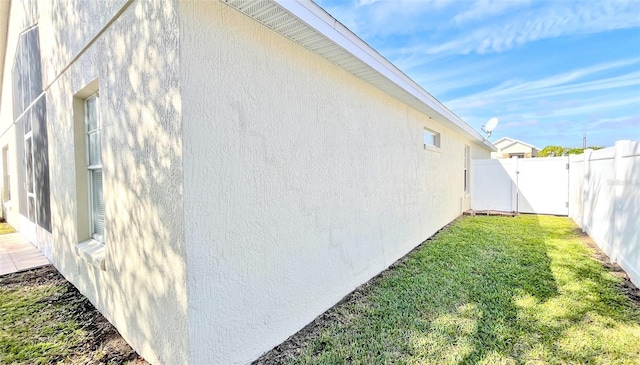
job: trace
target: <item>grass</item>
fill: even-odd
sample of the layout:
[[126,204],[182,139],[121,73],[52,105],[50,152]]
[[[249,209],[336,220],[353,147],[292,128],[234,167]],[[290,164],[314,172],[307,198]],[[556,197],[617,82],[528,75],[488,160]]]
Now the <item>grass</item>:
[[36,269],[0,277],[0,364],[126,364],[147,365],[123,339],[111,324],[101,315],[95,309],[87,299],[83,296],[50,265]]
[[525,364],[640,364],[640,310],[615,286],[619,280],[591,257],[592,251],[583,242],[584,238],[569,218],[525,215],[514,218],[494,217],[470,217],[457,221],[380,278],[375,284],[366,287],[365,292],[334,308],[331,321],[299,348],[295,357],[287,361],[292,364]]
[[2,222],[1,224],[0,222],[0,235],[5,234],[14,233],[15,231],[12,226],[11,226],[7,223]]
[[7,364],[39,364],[54,363],[62,360],[72,354],[71,348],[79,345],[86,334],[82,329],[82,324],[66,314],[76,312],[77,301],[58,300],[66,295],[68,287],[59,281],[43,284],[33,283],[26,285],[0,287],[0,347],[0,363]]

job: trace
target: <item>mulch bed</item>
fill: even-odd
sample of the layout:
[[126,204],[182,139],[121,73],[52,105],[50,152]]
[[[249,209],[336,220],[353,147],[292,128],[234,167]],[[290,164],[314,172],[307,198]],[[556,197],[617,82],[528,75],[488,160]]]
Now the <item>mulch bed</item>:
[[78,364],[94,365],[109,364],[122,364],[126,363],[140,365],[149,364],[130,347],[117,331],[72,284],[67,281],[51,264],[43,267],[0,277],[0,285],[5,289],[33,287],[44,285],[62,286],[64,289],[47,298],[41,300],[53,305],[60,303],[65,305],[60,308],[66,308],[58,315],[66,320],[72,320],[81,324],[83,329],[87,334],[81,344],[72,349],[74,355],[65,359],[51,359],[54,363],[62,361]]

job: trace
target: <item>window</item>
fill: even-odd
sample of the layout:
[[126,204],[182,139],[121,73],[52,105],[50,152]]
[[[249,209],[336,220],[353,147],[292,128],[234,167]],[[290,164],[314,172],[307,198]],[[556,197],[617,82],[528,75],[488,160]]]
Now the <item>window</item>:
[[99,109],[99,98],[98,94],[94,94],[85,100],[85,108],[86,150],[89,191],[90,234],[92,238],[103,243],[104,229],[104,210],[103,187],[102,171],[101,150],[101,125]]
[[524,158],[525,156],[525,154],[523,153],[510,153],[509,156],[509,158],[515,157],[520,158]]
[[427,149],[438,149],[440,146],[440,133],[438,133],[432,130],[425,128],[424,129],[423,134],[424,148]]
[[470,188],[469,183],[469,177],[470,155],[470,147],[465,145],[464,148],[464,192],[468,194]]
[[3,194],[2,198],[4,202],[11,201],[10,188],[10,178],[9,165],[8,146],[5,146],[2,151],[2,158],[3,180]]

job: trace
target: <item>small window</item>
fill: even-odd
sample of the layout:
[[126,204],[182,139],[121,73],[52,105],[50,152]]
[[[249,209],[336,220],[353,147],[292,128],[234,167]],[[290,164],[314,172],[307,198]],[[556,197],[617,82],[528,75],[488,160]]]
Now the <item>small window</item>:
[[514,158],[512,157],[520,158],[524,158],[525,156],[525,154],[523,153],[510,153],[509,156],[509,158]]
[[440,146],[440,133],[438,133],[432,130],[425,128],[423,134],[424,148],[427,149],[434,148],[439,148]]
[[470,147],[465,145],[464,150],[464,192],[467,193],[469,192],[469,177],[470,155]]
[[103,242],[104,230],[104,207],[101,150],[101,125],[99,109],[99,99],[98,94],[94,94],[85,100],[86,151],[88,179],[89,185],[89,199],[90,225],[91,237],[98,241]]

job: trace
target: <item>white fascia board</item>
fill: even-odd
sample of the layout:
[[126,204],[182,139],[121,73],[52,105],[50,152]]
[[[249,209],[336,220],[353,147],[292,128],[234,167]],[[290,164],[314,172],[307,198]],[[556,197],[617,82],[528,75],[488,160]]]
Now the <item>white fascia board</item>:
[[496,147],[426,91],[347,28],[316,4],[309,0],[272,0],[284,9],[350,53],[413,96],[432,110],[439,114],[458,127],[482,144],[493,151],[497,151]]

